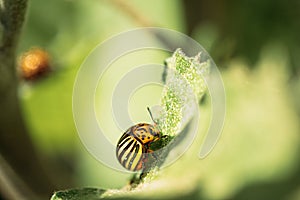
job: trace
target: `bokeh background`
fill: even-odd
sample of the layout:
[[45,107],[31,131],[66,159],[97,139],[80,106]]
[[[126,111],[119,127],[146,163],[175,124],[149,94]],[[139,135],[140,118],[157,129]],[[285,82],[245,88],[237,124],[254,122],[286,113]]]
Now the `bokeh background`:
[[[228,1],[188,0],[153,0],[149,1],[95,0],[86,1],[58,0],[46,1],[30,0],[27,16],[18,50],[19,55],[35,46],[42,47],[50,53],[53,72],[41,80],[31,82],[21,81],[19,95],[28,132],[49,177],[53,185],[53,191],[76,187],[92,186],[107,189],[117,189],[126,186],[131,174],[117,172],[103,165],[90,155],[79,140],[72,115],[72,91],[77,72],[84,59],[94,47],[113,35],[134,28],[148,26],[155,26],[173,29],[185,33],[200,43],[210,54],[221,72],[226,90],[226,118],[222,135],[213,151],[204,159],[200,160],[197,156],[204,136],[200,134],[189,150],[175,164],[160,171],[156,180],[141,192],[128,197],[137,198],[180,199],[184,197],[192,199],[286,199],[293,200],[300,199],[300,129],[299,125],[300,107],[300,39],[300,2],[296,0],[285,1],[281,0],[232,0]],[[209,123],[210,111],[209,96],[201,103],[201,129],[199,133],[205,133]],[[135,120],[149,120],[146,112],[141,112],[142,105],[131,104],[129,110]],[[153,99],[159,98],[159,88],[148,88],[147,92],[153,90]],[[143,93],[136,94],[135,102],[143,102]],[[149,57],[163,62],[164,54]],[[103,95],[107,92],[104,86]]]

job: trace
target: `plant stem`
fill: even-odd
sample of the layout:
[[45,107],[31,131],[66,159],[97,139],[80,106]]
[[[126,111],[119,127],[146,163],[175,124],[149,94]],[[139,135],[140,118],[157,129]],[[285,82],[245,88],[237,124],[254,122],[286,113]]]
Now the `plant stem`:
[[121,11],[128,16],[139,25],[143,27],[149,27],[154,26],[154,23],[149,20],[151,19],[149,19],[135,7],[134,6],[131,2],[124,0],[110,0],[109,2],[111,3],[117,8]]
[[[1,162],[0,191],[7,199],[16,199],[15,193],[18,189],[18,194],[22,196],[22,199],[35,199],[35,195],[31,196],[32,192],[25,188],[27,187],[20,187],[20,182],[24,183],[36,193],[40,197],[45,197],[51,195],[51,186],[43,170],[26,129],[23,119],[18,97],[18,78],[16,75],[16,50],[18,42],[25,16],[27,4],[27,0],[0,0],[0,85],[0,106],[1,110],[0,115],[0,150]],[[7,187],[11,188],[5,190]]]

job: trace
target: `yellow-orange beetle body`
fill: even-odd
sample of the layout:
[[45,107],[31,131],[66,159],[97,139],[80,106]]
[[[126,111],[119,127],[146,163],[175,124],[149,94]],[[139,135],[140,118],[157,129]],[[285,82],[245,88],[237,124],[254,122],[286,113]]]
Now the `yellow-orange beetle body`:
[[[121,165],[125,168],[131,171],[137,171],[143,169],[148,159],[147,155],[152,152],[150,148],[150,144],[160,139],[160,132],[154,123],[154,125],[146,123],[140,123],[131,127],[122,135],[117,144],[116,153],[117,158]],[[148,109],[150,113],[152,119],[152,116],[150,110]]]

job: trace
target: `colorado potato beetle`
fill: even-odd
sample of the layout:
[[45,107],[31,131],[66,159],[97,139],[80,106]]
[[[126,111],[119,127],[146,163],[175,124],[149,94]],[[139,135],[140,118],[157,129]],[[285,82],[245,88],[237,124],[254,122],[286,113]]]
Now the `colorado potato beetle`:
[[131,127],[122,135],[117,144],[116,151],[116,155],[118,160],[123,167],[131,171],[136,171],[144,169],[146,163],[148,159],[148,155],[153,151],[150,148],[150,144],[161,138],[160,133],[153,118],[149,108],[147,108],[153,121],[154,121],[154,125],[146,123],[140,123],[135,125]]

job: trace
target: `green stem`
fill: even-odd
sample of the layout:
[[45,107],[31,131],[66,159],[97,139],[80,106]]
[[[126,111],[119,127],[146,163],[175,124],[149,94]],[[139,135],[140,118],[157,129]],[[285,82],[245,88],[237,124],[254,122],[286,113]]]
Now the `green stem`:
[[[37,154],[34,149],[24,123],[18,97],[18,79],[16,75],[16,51],[18,42],[25,16],[27,4],[27,0],[0,0],[0,86],[0,105],[1,109],[0,116],[0,155],[1,161],[0,192],[8,199],[15,199],[15,193],[18,193],[24,199],[32,199],[50,196],[52,189],[40,163]],[[30,187],[35,192],[28,191]],[[22,184],[29,186],[27,187],[21,187]]]

